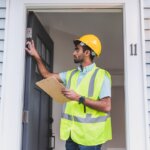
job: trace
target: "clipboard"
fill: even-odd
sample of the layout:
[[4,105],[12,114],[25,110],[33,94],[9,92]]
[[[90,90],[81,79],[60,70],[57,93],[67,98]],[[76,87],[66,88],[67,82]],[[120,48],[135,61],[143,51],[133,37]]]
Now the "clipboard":
[[63,88],[64,90],[65,86],[58,81],[55,77],[50,77],[45,79],[44,79],[37,82],[35,84],[45,92],[56,101],[60,103],[64,103],[69,101],[71,100],[67,99],[61,92]]

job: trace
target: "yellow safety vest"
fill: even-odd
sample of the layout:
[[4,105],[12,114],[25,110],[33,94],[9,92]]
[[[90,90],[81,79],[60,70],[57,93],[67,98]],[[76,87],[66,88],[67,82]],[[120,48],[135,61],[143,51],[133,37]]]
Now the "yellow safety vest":
[[[60,133],[60,138],[63,140],[67,140],[71,135],[72,140],[77,143],[83,145],[87,146],[91,146],[105,143],[107,141],[112,139],[111,122],[110,114],[98,111],[86,106],[86,113],[84,112],[84,108],[83,104],[80,104],[76,101],[69,101],[71,102],[67,102],[63,107],[63,110],[61,118]],[[77,82],[79,74],[79,70],[72,70],[67,72],[66,79],[67,83],[67,87],[73,90],[79,94],[94,100],[98,100],[99,98],[99,93],[101,92],[101,88],[104,80],[104,76],[107,75],[111,80],[110,74],[106,71],[95,66],[92,70],[88,72],[79,84],[77,87]]]

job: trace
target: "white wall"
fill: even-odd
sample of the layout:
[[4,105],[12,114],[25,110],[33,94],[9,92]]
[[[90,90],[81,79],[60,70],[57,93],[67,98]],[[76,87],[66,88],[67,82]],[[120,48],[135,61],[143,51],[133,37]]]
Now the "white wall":
[[107,147],[114,148],[123,148],[127,147],[124,145],[126,145],[125,140],[125,98],[124,87],[113,87],[112,90],[112,109],[111,113],[112,121],[113,140],[108,142],[106,145]]
[[[37,13],[37,14],[44,25],[45,26],[51,28],[51,27],[56,29],[67,34],[74,35],[72,39],[79,37],[82,35],[92,33],[96,35],[101,39],[102,45],[102,53],[100,57],[101,58],[97,60],[97,62],[99,66],[111,69],[120,70],[123,68],[124,64],[124,56],[122,52],[123,50],[123,39],[122,41],[123,35],[123,16],[122,12],[115,12],[111,11],[113,12],[90,13],[41,13]],[[67,49],[67,44],[66,47]]]

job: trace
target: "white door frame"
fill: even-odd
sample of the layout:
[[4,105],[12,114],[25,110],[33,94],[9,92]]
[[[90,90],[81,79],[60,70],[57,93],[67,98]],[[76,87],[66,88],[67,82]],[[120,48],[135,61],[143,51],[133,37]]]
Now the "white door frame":
[[[133,112],[135,104],[130,101],[133,96],[130,92],[132,87],[129,87],[129,77],[130,75],[128,71],[129,63],[128,56],[129,44],[127,31],[129,27],[126,26],[127,16],[129,13],[127,7],[127,2],[124,0],[108,0],[106,3],[106,0],[96,0],[92,1],[84,0],[76,0],[76,2],[69,2],[66,0],[62,3],[58,0],[43,0],[39,1],[33,0],[14,0],[13,2],[9,0],[9,10],[7,16],[7,29],[5,33],[6,36],[5,47],[6,50],[4,56],[3,73],[3,77],[2,86],[3,84],[2,93],[2,99],[0,107],[0,122],[1,120],[0,129],[0,149],[4,150],[8,150],[12,149],[17,150],[21,150],[22,141],[22,114],[24,98],[24,93],[25,57],[25,53],[24,48],[25,44],[26,16],[27,9],[34,9],[61,8],[105,8],[105,7],[109,8],[122,7],[124,15],[124,39],[125,75],[125,86],[126,124],[126,143],[127,150],[139,150],[143,149],[146,150],[146,136],[145,132],[146,122],[144,118],[145,114],[143,105],[141,105],[141,102],[137,101],[137,106]],[[138,119],[137,123],[139,123],[138,127],[141,131],[137,130],[133,119],[137,117],[138,115]],[[144,99],[144,92],[145,91],[141,90],[140,98]],[[140,89],[144,89],[144,85],[141,80],[140,86],[141,85]],[[137,138],[137,132],[141,132],[141,136]],[[143,76],[142,72],[139,72],[141,78],[143,79]],[[139,59],[139,63],[142,63],[140,58],[138,55]],[[129,6],[129,0],[128,1]]]

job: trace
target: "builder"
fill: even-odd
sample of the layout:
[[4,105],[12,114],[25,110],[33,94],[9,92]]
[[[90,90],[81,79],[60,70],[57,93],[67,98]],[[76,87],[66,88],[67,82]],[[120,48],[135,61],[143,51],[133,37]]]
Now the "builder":
[[111,127],[111,119],[109,115],[111,108],[111,78],[109,73],[105,70],[97,67],[93,60],[95,56],[100,56],[101,52],[101,42],[96,36],[92,34],[88,34],[83,36],[76,40],[74,40],[75,49],[73,53],[74,62],[79,64],[79,68],[56,74],[58,73],[51,73],[47,70],[42,61],[41,58],[34,45],[34,42],[27,42],[28,48],[25,50],[32,56],[33,56],[37,63],[40,74],[45,78],[54,77],[58,80],[66,85],[66,89],[63,89],[62,92],[66,97],[70,99],[70,102],[68,102],[63,105],[63,109],[60,128],[60,137],[62,140],[66,140],[66,150],[100,150],[102,145],[104,143],[112,138]]

